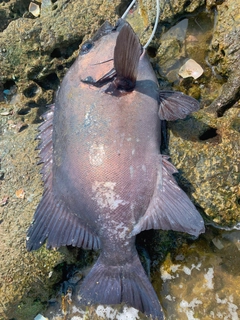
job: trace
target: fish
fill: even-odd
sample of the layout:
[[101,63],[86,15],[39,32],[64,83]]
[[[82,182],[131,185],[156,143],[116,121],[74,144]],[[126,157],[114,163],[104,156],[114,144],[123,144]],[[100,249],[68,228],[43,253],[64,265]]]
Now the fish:
[[185,118],[189,113],[199,110],[199,103],[193,98],[176,91],[160,91],[157,79],[146,52],[132,28],[124,19],[119,19],[114,27],[106,21],[92,39],[83,44],[77,58],[64,77],[54,103],[43,116],[44,120],[40,125],[37,138],[41,140],[39,147],[40,160],[43,164],[41,172],[44,183],[44,192],[28,231],[26,245],[29,251],[39,249],[45,241],[47,248],[58,248],[62,246],[80,247],[87,249],[100,250],[99,257],[83,281],[78,295],[79,305],[107,304],[113,305],[123,303],[139,310],[154,319],[164,319],[164,313],[156,293],[140,261],[135,245],[136,235],[145,230],[154,229],[171,230],[185,232],[196,237],[205,230],[203,219],[187,195],[178,185],[173,175],[177,170],[166,155],[160,153],[162,120],[172,121]]

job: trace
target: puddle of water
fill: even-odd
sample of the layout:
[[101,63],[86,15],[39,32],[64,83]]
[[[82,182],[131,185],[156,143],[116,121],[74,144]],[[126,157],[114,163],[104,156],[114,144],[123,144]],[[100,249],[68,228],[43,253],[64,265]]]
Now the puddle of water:
[[214,25],[214,13],[202,12],[197,15],[197,16],[182,20],[161,35],[160,42],[161,43],[160,50],[161,48],[169,45],[175,47],[174,55],[170,55],[166,52],[165,56],[166,62],[161,59],[161,50],[160,53],[160,67],[162,71],[162,75],[172,80],[169,75],[173,74],[174,69],[176,73],[176,81],[182,80],[177,76],[178,72],[178,65],[182,65],[184,61],[190,58],[196,60],[205,70],[208,66],[206,62],[207,55],[208,51],[208,47],[210,43],[212,37],[212,33]]
[[[152,276],[152,282],[163,308],[165,314],[166,320],[207,320],[211,319],[240,320],[240,271],[239,267],[240,263],[240,230],[228,231],[223,231],[215,229],[212,227],[207,227],[206,233],[201,235],[199,239],[195,241],[191,240],[174,249],[170,250],[165,259],[161,262]],[[77,293],[80,288],[80,281],[73,290],[71,295],[67,294],[63,300],[63,293],[53,298],[50,302],[47,311],[42,314],[50,320],[69,320],[77,314],[80,319],[90,319],[83,310],[78,310]],[[119,311],[115,308],[110,311],[114,314]],[[96,309],[93,308],[93,320],[94,318]],[[145,319],[144,316],[139,319]]]
[[203,320],[212,319],[225,319],[238,320],[240,317],[240,271],[239,267],[240,263],[240,231],[225,232],[208,227],[206,233],[197,240],[188,245],[186,243],[174,253],[169,253],[166,259],[161,265],[155,275],[153,283],[157,291],[166,315],[166,320],[175,319],[188,320],[199,319]]
[[[203,101],[213,101],[217,96],[217,94],[221,88],[223,80],[215,71],[214,67],[209,64],[208,56],[209,45],[211,41],[216,19],[216,14],[213,10],[212,12],[202,11],[198,15],[183,19],[164,33],[162,35],[160,39],[160,46],[157,53],[158,71],[160,78],[167,79],[168,82],[172,83],[173,89],[184,91],[189,90],[188,93]],[[179,75],[179,69],[190,59],[192,59],[198,63],[203,69],[203,74],[196,81],[191,77],[184,79]]]

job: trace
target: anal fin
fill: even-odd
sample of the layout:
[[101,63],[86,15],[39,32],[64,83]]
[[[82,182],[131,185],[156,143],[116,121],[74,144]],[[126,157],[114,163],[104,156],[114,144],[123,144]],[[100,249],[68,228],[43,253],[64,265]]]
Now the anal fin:
[[47,248],[57,248],[68,245],[80,247],[87,249],[100,249],[100,243],[99,238],[95,235],[86,227],[82,225],[80,219],[69,211],[61,200],[56,200],[52,194],[51,190],[47,190],[44,194],[39,205],[38,206],[34,216],[34,219],[28,231],[27,238],[27,250],[36,250],[41,247],[45,240],[47,239]]
[[145,214],[138,222],[135,226],[132,232],[133,236],[144,230],[153,229],[171,230],[189,233],[190,234],[196,236],[205,231],[204,222],[201,216],[193,204],[185,193],[177,184],[172,174],[177,172],[177,169],[167,160],[168,156],[160,155],[159,167],[158,172],[158,177],[154,193],[147,210]]

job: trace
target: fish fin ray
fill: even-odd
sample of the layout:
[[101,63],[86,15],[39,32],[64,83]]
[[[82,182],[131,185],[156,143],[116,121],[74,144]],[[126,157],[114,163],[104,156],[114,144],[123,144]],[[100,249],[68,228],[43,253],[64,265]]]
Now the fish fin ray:
[[43,196],[34,215],[33,221],[27,233],[27,248],[29,251],[39,249],[47,238],[47,248],[57,248],[68,245],[80,247],[87,249],[94,249],[96,250],[100,248],[100,241],[97,235],[93,234],[89,229],[82,225],[80,219],[69,211],[62,200],[55,200],[50,190],[46,191]]
[[158,114],[161,120],[166,120],[171,121],[179,119],[183,119],[189,114],[198,110],[199,110],[200,106],[198,101],[191,97],[186,95],[181,92],[173,91],[160,91],[159,94],[159,102],[160,102]]
[[127,305],[135,308],[148,315],[152,315],[152,319],[157,319],[159,320],[164,319],[162,309],[157,296],[146,274],[136,253],[129,263],[125,263],[121,266],[117,265],[111,266],[105,264],[105,260],[101,255],[89,273],[84,280],[80,288],[79,297],[80,305],[98,304],[109,305],[119,304],[123,303]]
[[138,222],[135,226],[132,232],[133,236],[144,230],[153,229],[171,230],[189,233],[190,234],[196,236],[205,231],[204,222],[201,216],[186,194],[177,184],[172,174],[177,172],[177,169],[168,161],[168,157],[160,154],[160,161],[158,173],[158,177],[153,197],[145,214]]
[[118,36],[116,41],[116,45],[114,51],[114,67],[116,71],[117,77],[115,80],[115,84],[119,89],[123,89],[127,91],[133,89],[135,85],[137,77],[138,67],[140,56],[142,52],[142,48],[139,39],[129,24],[125,23],[121,29]]

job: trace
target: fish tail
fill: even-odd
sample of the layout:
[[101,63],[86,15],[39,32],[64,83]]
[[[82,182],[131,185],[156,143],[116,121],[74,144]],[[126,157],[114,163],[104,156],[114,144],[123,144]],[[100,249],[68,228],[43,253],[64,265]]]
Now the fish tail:
[[155,320],[161,320],[165,318],[158,298],[142,266],[137,253],[131,261],[132,262],[121,265],[114,265],[110,266],[104,262],[103,256],[100,256],[90,272],[84,280],[80,288],[79,296],[78,296],[81,305],[89,305],[96,304],[111,305],[123,303],[140,311]]

